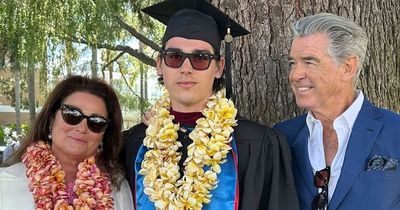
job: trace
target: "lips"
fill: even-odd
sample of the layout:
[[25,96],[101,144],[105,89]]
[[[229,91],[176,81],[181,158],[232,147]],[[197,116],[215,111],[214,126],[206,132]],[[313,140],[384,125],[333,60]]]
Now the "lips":
[[181,82],[177,82],[177,85],[183,88],[189,88],[195,85],[197,83],[190,81],[179,81]]
[[70,138],[74,141],[78,142],[79,143],[88,143],[82,138],[74,136],[70,136]]
[[308,91],[309,90],[313,88],[311,87],[296,87],[297,91],[302,92]]
[[314,86],[311,84],[306,84],[292,83],[292,87],[293,91],[294,92],[298,94],[307,93],[313,89],[314,89]]

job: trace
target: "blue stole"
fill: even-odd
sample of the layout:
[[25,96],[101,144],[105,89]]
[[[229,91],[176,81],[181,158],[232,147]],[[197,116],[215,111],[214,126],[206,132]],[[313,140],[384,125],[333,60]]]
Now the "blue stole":
[[[217,209],[222,210],[234,210],[238,209],[239,193],[238,188],[239,190],[238,175],[237,149],[235,139],[234,137],[230,143],[232,150],[228,153],[226,162],[220,165],[221,169],[221,173],[217,175],[218,179],[218,183],[217,188],[211,191],[211,202],[207,204],[203,203],[202,210],[213,210]],[[155,210],[154,202],[150,201],[148,197],[144,192],[144,188],[143,183],[144,176],[139,173],[141,169],[141,164],[144,158],[144,154],[148,151],[147,147],[142,145],[139,150],[136,157],[135,162],[134,168],[136,176],[136,190],[135,203],[136,209],[141,210]],[[203,169],[208,171],[208,166]]]

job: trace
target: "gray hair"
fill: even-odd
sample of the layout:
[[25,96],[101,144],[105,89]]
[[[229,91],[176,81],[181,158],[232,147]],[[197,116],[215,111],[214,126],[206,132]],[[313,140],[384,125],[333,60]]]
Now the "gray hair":
[[327,13],[319,13],[311,16],[307,16],[299,20],[293,25],[292,30],[294,38],[308,36],[317,33],[326,33],[330,41],[330,45],[327,50],[330,56],[338,63],[342,63],[349,56],[356,56],[358,61],[357,66],[357,73],[355,78],[355,82],[357,81],[364,61],[367,48],[368,40],[365,30],[358,24],[344,17],[339,16]]

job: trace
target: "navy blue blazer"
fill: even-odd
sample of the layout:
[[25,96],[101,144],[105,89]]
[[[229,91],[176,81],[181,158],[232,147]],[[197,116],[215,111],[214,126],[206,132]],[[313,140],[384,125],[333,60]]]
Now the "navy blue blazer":
[[[390,111],[376,107],[365,99],[357,117],[350,136],[341,173],[334,193],[328,207],[329,210],[333,210],[337,209],[344,210],[389,210],[400,209],[400,167],[390,170],[384,170],[366,171],[368,164],[373,156],[378,155],[384,158],[389,157],[393,160],[400,160],[400,115]],[[292,165],[296,188],[302,210],[310,210],[313,197],[317,194],[317,189],[313,183],[313,173],[311,164],[309,159],[307,143],[308,143],[309,132],[306,122],[306,115],[303,115],[277,124],[275,128],[282,132],[286,137],[291,149],[293,163]]]

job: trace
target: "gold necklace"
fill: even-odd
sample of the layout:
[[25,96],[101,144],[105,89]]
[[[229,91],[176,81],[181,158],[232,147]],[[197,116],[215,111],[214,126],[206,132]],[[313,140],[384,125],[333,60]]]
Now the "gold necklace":
[[[178,163],[181,158],[181,153],[177,152],[178,148],[182,146],[178,140],[178,133],[179,125],[173,123],[174,117],[169,113],[170,105],[169,93],[165,90],[163,95],[156,103],[153,108],[157,112],[155,116],[150,119],[143,145],[149,149],[145,154],[139,173],[143,175],[144,192],[155,205],[156,209],[201,209],[204,203],[209,203],[211,199],[210,191],[216,188],[218,182],[217,176],[221,171],[220,164],[226,162],[227,155],[231,149],[229,145],[231,139],[231,135],[234,130],[233,126],[237,126],[235,118],[237,112],[232,101],[225,98],[223,89],[210,97],[207,103],[207,107],[201,113],[205,116],[197,120],[195,129],[188,136],[194,141],[187,147],[188,156],[184,163],[185,170],[182,179],[180,176]],[[208,166],[208,171],[203,169],[204,166]]]

